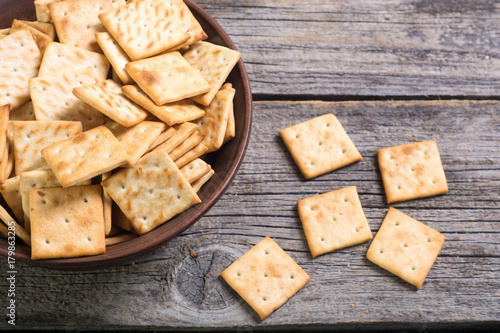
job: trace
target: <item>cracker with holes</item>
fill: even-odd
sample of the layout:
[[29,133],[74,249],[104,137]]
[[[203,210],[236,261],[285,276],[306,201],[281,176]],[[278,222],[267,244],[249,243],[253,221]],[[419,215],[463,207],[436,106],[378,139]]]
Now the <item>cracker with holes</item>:
[[133,84],[134,82],[128,74],[125,69],[125,65],[131,60],[125,52],[108,32],[96,32],[95,36],[97,42],[106,56],[118,77],[123,84]]
[[355,186],[351,186],[342,189],[318,195],[297,201],[297,206],[304,231],[313,258],[322,254],[365,242],[372,239],[372,234],[359,200],[358,193]]
[[50,42],[54,40],[42,32],[30,26],[19,20],[14,19],[12,26],[10,30],[10,34],[20,30],[24,30],[29,31],[38,47],[43,57],[46,48]]
[[297,204],[299,215],[310,250],[313,258],[319,255],[362,243],[372,239],[372,234],[361,205],[355,185],[345,188],[300,200]]
[[207,42],[199,42],[190,46],[189,50],[183,54],[184,57],[191,66],[198,71],[201,75],[210,85],[210,90],[203,94],[193,97],[192,100],[200,104],[207,106],[211,103],[213,99],[234,67],[237,63],[241,56],[239,52],[226,47],[217,45]]
[[133,101],[170,126],[177,124],[194,120],[204,116],[205,112],[204,110],[188,100],[182,100],[175,102],[164,104],[159,106],[154,103],[137,85],[127,85],[122,87],[122,93]]
[[326,114],[284,129],[278,132],[293,159],[303,175],[307,179],[313,178],[353,163],[362,159],[361,155],[345,131],[341,124],[333,114]]
[[37,76],[42,58],[41,54],[30,32],[26,30],[20,30],[1,39],[0,40],[0,57],[1,61],[0,70],[0,105],[4,105],[9,104],[12,110],[30,100],[28,81],[32,78]]
[[143,122],[127,128],[115,122],[109,122],[104,126],[108,127],[125,149],[130,159],[130,166],[132,166],[143,156],[150,146],[166,127],[165,123],[149,121],[143,121]]
[[84,131],[88,130],[103,124],[104,120],[102,113],[82,101],[73,94],[72,89],[74,88],[92,84],[96,82],[92,69],[89,67],[86,68],[68,71],[56,76],[44,76],[31,79],[29,83],[34,112],[37,120],[57,120],[80,121]]
[[281,306],[304,286],[310,279],[309,275],[277,244],[270,237],[266,237],[253,247],[241,257],[233,263],[221,273],[222,278],[257,312],[262,321],[265,318]]
[[129,158],[124,148],[108,128],[104,126],[99,126],[69,139],[55,143],[43,149],[41,153],[56,175],[63,187],[68,187],[102,174],[112,170],[120,166],[128,164]]
[[408,200],[442,194],[448,192],[448,187],[438,148],[436,141],[433,140],[380,149],[378,152],[378,160],[387,200],[388,203]]
[[23,172],[32,170],[47,166],[47,165],[41,153],[42,149],[54,143],[73,137],[82,132],[82,123],[74,121],[11,121],[15,155],[15,174],[19,175]]
[[175,51],[146,59],[130,62],[125,67],[128,73],[137,84],[157,105],[161,105],[178,101],[204,93],[210,90],[210,86],[204,79],[183,57],[179,52]]
[[[60,183],[57,179],[53,171],[49,169],[43,170],[34,170],[21,173],[19,183],[19,190],[21,194],[22,206],[24,217],[24,227],[29,233],[31,229],[30,224],[30,218],[29,195],[29,190],[39,188],[61,187]],[[89,180],[79,185],[91,185],[90,179]]]
[[91,185],[89,186],[78,186],[67,188],[56,188],[34,189],[29,191],[29,202],[31,210],[31,259],[36,260],[40,259],[78,257],[90,255],[105,254],[105,241],[102,198],[100,185]]
[[205,116],[195,121],[198,125],[200,132],[206,135],[203,144],[208,148],[208,152],[212,152],[218,150],[223,144],[226,132],[229,116],[233,104],[233,100],[235,93],[235,89],[228,89],[220,90],[215,96],[209,106],[205,107],[206,112]]
[[444,243],[445,239],[444,235],[394,208],[390,207],[388,212],[379,230],[371,244],[366,255],[368,260],[399,277],[418,288],[420,288],[434,263]]
[[183,166],[180,170],[183,175],[190,184],[191,184],[206,174],[211,170],[211,166],[203,160],[199,158],[198,158]]
[[153,56],[182,44],[190,38],[190,36],[185,25],[172,9],[169,1],[145,0],[130,3],[98,16],[106,28],[132,60],[137,60]]
[[92,84],[79,87],[73,89],[73,94],[81,100],[120,124],[126,127],[132,126],[146,119],[150,115],[147,111],[124,96],[121,90],[121,85],[110,79]]
[[172,51],[181,49],[202,40],[206,39],[208,36],[203,30],[200,24],[193,15],[188,7],[183,0],[167,0],[168,4],[169,3],[174,15],[180,19],[183,23],[189,36],[189,38],[184,42],[167,51]]
[[40,70],[38,76],[57,76],[69,70],[91,67],[94,71],[94,75],[97,81],[102,81],[106,80],[109,71],[110,63],[103,54],[68,45],[55,42],[52,42],[47,46],[40,66]]
[[113,6],[110,0],[95,0],[91,1],[83,0],[66,0],[59,2],[55,2],[48,4],[49,11],[57,33],[58,38],[61,43],[70,45],[95,52],[102,52],[95,38],[95,33],[106,31],[98,17],[101,14],[113,10]]
[[166,152],[162,150],[156,150],[145,155],[137,162],[133,168],[124,168],[102,182],[103,186],[131,223],[138,234],[143,234],[152,230],[194,205],[201,202],[199,198]]

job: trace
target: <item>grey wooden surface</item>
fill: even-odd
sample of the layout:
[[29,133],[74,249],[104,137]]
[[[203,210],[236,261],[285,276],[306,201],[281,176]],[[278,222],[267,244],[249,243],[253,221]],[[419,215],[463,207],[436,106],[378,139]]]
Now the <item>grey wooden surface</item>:
[[[61,272],[18,264],[17,284],[18,328],[99,329],[218,329],[341,328],[411,328],[421,331],[435,327],[498,327],[500,320],[500,208],[497,201],[500,193],[500,49],[498,43],[500,12],[499,1],[291,1],[197,1],[215,17],[236,43],[247,65],[255,98],[251,141],[241,169],[226,193],[207,215],[191,228],[159,249],[127,265],[91,272]],[[396,208],[443,233],[447,239],[422,288],[418,290],[398,278],[370,263],[365,257],[369,242],[312,259],[297,215],[296,202],[305,197],[356,184],[371,230],[375,235],[388,209],[375,156],[378,148],[435,138],[438,143],[449,187],[449,194],[394,204]],[[220,272],[265,236],[270,236],[311,275],[311,281],[283,306],[262,322],[253,311],[220,277]],[[335,114],[363,156],[362,161],[312,180],[303,179],[278,135],[280,129],[326,113]],[[4,302],[7,286],[6,262],[0,262],[0,302]],[[0,329],[11,328],[2,321]],[[190,249],[199,255],[195,259],[190,254]]]
[[349,98],[356,96],[500,96],[499,56],[500,30],[500,2],[493,0],[370,0],[328,1],[274,0],[270,1],[254,0],[198,0],[198,4],[208,11],[230,34],[243,56],[252,80],[252,89],[255,94],[290,95],[327,98],[342,96]]

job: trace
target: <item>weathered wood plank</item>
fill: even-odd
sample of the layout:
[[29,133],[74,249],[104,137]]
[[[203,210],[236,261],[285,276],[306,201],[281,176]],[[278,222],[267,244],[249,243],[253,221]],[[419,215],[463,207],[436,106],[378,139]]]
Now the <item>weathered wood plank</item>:
[[[257,102],[255,106],[253,133],[245,160],[234,182],[213,209],[194,226],[159,249],[130,264],[94,272],[59,272],[18,264],[16,300],[18,307],[18,324],[27,327],[94,328],[103,326],[109,328],[138,327],[145,328],[278,328],[288,326],[364,327],[383,324],[385,328],[397,323],[418,328],[455,323],[483,324],[500,322],[498,307],[500,300],[500,208],[496,202],[500,189],[500,130],[499,101],[409,101],[405,102],[362,102],[350,103],[318,102]],[[373,233],[377,232],[387,210],[375,155],[378,148],[431,138],[438,141],[450,189],[445,195],[395,204],[394,206],[443,233],[447,239],[422,288],[418,290],[368,261],[365,257],[369,242],[312,259],[296,211],[296,201],[305,197],[350,185],[357,185],[363,207]],[[262,322],[248,305],[231,290],[220,277],[221,271],[266,235],[273,237],[311,276],[311,281],[285,305]],[[309,181],[302,178],[277,134],[280,129],[328,112],[335,113],[364,157],[363,161]],[[0,290],[7,287],[5,261],[0,261]],[[191,258],[190,249],[199,255]]]
[[197,0],[198,4],[212,15],[229,34],[242,54],[251,78],[253,92],[260,95],[295,95],[326,96],[331,99],[337,96],[500,96],[500,46],[498,40],[500,29],[500,7],[498,1],[490,0],[424,0],[404,1],[400,0],[352,1],[313,1],[282,0],[272,1],[248,0]]

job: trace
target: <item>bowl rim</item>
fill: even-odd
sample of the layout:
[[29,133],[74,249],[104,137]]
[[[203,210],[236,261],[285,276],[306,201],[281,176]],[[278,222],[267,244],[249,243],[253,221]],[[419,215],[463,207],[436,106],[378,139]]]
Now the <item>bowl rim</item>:
[[[15,260],[31,265],[58,270],[83,271],[102,269],[125,264],[156,249],[186,230],[193,225],[213,207],[225,192],[232,182],[243,161],[249,143],[253,109],[253,104],[249,78],[243,60],[240,58],[235,67],[239,70],[243,89],[243,94],[245,106],[244,119],[241,138],[232,161],[226,173],[214,191],[198,205],[189,215],[184,218],[174,227],[152,237],[150,232],[123,243],[112,246],[106,248],[106,253],[101,255],[70,258],[31,260],[29,253],[19,253],[18,249],[19,239],[16,243]],[[198,5],[191,0],[183,0],[195,16],[199,16],[204,19],[230,49],[237,50],[229,36],[214,18]],[[8,257],[7,241],[0,238],[0,257]],[[23,244],[24,248],[29,248]],[[162,227],[160,225],[156,230]]]

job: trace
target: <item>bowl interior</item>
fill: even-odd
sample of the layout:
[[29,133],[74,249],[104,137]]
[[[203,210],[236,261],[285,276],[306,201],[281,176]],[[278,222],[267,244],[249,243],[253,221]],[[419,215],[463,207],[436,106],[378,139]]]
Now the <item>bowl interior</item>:
[[[252,112],[252,100],[248,77],[242,60],[241,59],[225,81],[231,82],[236,91],[234,99],[234,108],[236,132],[235,138],[222,146],[220,150],[206,156],[206,160],[211,164],[215,172],[211,179],[204,185],[198,193],[202,203],[194,206],[155,229],[146,234],[124,243],[108,247],[103,255],[74,258],[38,260],[30,260],[30,249],[17,240],[15,255],[17,260],[38,266],[62,270],[88,270],[105,268],[126,263],[160,246],[191,226],[209,210],[220,198],[236,175],[244,156],[250,135]],[[14,18],[26,20],[36,20],[35,12],[32,0],[0,0],[0,28],[8,28]],[[185,1],[208,35],[207,41],[235,49],[234,45],[227,34],[211,16],[190,0]],[[7,241],[0,237],[0,256],[7,256]]]

